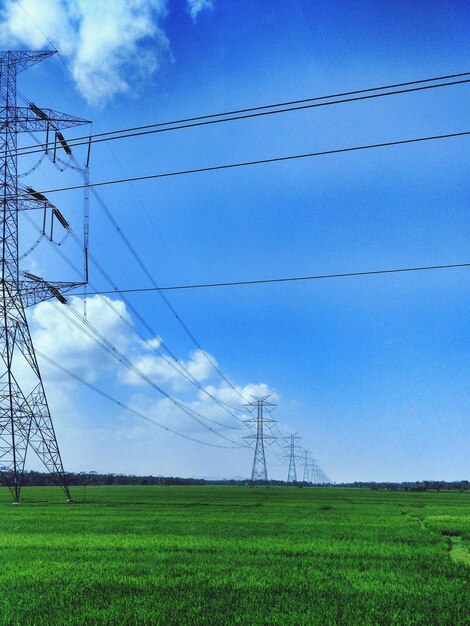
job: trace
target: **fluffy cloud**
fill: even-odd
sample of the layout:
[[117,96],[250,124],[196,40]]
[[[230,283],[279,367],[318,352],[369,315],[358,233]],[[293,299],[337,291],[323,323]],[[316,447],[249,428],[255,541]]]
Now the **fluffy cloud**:
[[[84,333],[77,318],[60,305],[52,302],[43,302],[35,307],[32,313],[33,341],[38,350],[57,362],[64,365],[89,382],[95,380],[104,372],[116,367],[116,361],[112,355],[104,351],[91,337]],[[89,298],[87,305],[87,317],[90,323],[122,352],[126,352],[131,343],[129,324],[131,323],[123,302],[112,300],[106,297]],[[75,311],[82,314],[83,304],[80,298],[72,297],[69,302]],[[57,372],[53,373],[57,379]]]
[[[170,43],[161,25],[168,12],[167,0],[43,0],[21,0],[21,4],[13,0],[6,0],[0,16],[0,41],[4,46],[23,45],[35,49],[50,47],[50,42],[68,59],[72,75],[80,92],[90,104],[104,103],[118,94],[127,92],[131,87],[130,76],[133,84],[154,74],[169,51]],[[201,11],[212,6],[211,0],[188,0],[188,8],[193,21]]]
[[[270,389],[268,385],[261,383],[256,384],[250,383],[244,386],[235,386],[235,390],[226,383],[223,383],[218,386],[208,385],[204,388],[218,399],[228,405],[236,407],[240,407],[244,405],[244,398],[248,403],[253,396],[270,396],[270,401],[276,403],[280,400],[278,394]],[[200,393],[200,397],[204,395],[201,391]]]
[[[40,364],[59,443],[67,468],[76,471],[88,470],[194,476],[246,476],[250,471],[253,451],[247,448],[233,448],[233,442],[242,444],[248,431],[231,415],[213,400],[210,395],[234,408],[233,412],[241,416],[244,401],[240,396],[249,399],[251,395],[270,395],[275,403],[279,398],[263,383],[237,386],[235,391],[217,376],[208,359],[215,363],[214,357],[199,350],[183,357],[184,364],[205,388],[209,395],[189,384],[167,364],[160,354],[161,338],[155,337],[143,342],[132,330],[132,321],[123,302],[100,296],[89,298],[87,310],[90,323],[123,353],[164,388],[206,419],[194,419],[168,399],[162,397],[148,385],[142,385],[114,358],[105,352],[68,318],[70,314],[62,305],[49,302],[39,304],[30,311],[32,338],[38,350],[143,415],[161,425],[163,430],[120,407],[110,404],[43,360]],[[221,448],[202,446],[164,430],[167,428]],[[73,296],[69,301],[76,313],[82,313],[83,301]],[[30,455],[28,466],[35,469],[41,466],[35,455]],[[28,374],[26,370],[21,375],[23,381]],[[226,439],[220,437],[214,431],[221,433]]]
[[[230,413],[239,412],[243,409],[243,398],[250,399],[251,395],[267,395],[272,393],[266,384],[251,384],[233,389],[224,381],[219,380],[213,366],[218,364],[213,356],[201,350],[196,350],[180,361],[186,371],[202,385],[206,392],[190,384],[160,351],[161,338],[153,338],[144,342],[132,331],[132,321],[123,302],[102,296],[95,296],[88,299],[87,318],[92,326],[134,364],[143,375],[175,397],[179,396],[194,411],[208,418],[202,423],[213,428],[225,425],[230,432],[241,426]],[[33,342],[39,351],[89,382],[95,382],[101,388],[106,379],[106,391],[116,395],[134,409],[165,426],[197,436],[204,432],[206,440],[217,441],[217,437],[207,428],[186,414],[170,400],[162,397],[138,375],[136,371],[127,369],[112,355],[102,349],[81,327],[80,321],[62,305],[45,301],[34,308],[31,315],[31,322]],[[48,389],[66,386],[69,391],[78,384],[71,381],[66,373],[58,371],[46,361],[42,367]],[[77,297],[71,297],[70,304],[77,313],[82,313],[83,301]],[[67,398],[59,395],[55,396],[62,410]],[[220,403],[234,408],[227,411]],[[277,402],[277,396],[273,392],[272,399]]]
[[209,10],[213,8],[213,0],[187,0],[188,9],[193,21],[195,21],[200,12],[204,10]]
[[[196,350],[190,354],[189,359],[180,361],[182,365],[182,368],[170,358],[166,356],[159,356],[155,354],[145,354],[139,355],[134,359],[134,363],[142,373],[156,383],[166,383],[170,384],[173,390],[180,390],[186,388],[190,383],[181,373],[188,374],[201,382],[206,381],[213,373],[213,368],[211,364],[214,360],[211,356],[201,350]],[[123,377],[124,382],[133,385],[146,385],[145,381],[135,372],[127,370]]]

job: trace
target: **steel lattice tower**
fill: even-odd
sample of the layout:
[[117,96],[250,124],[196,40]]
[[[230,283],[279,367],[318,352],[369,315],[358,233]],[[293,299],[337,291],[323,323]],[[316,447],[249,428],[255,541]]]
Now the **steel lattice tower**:
[[310,482],[309,467],[309,459],[310,451],[305,449],[304,451],[303,472],[303,482]]
[[293,483],[297,482],[296,459],[296,443],[301,439],[297,433],[289,435],[286,439],[290,444],[285,448],[288,450],[289,462],[287,481],[289,483]]
[[260,481],[267,482],[268,480],[265,451],[265,442],[271,442],[275,440],[274,436],[265,432],[276,422],[270,417],[266,417],[265,412],[265,407],[276,407],[277,405],[266,400],[269,396],[260,397],[252,396],[253,401],[245,405],[249,411],[256,411],[256,417],[245,420],[245,423],[255,425],[256,427],[256,432],[244,438],[255,442],[255,447],[251,478],[252,482]]
[[48,109],[41,109],[35,105],[17,106],[16,82],[18,73],[54,54],[50,52],[9,51],[0,53],[0,145],[2,238],[1,249],[0,342],[0,455],[1,475],[12,493],[15,502],[19,502],[27,452],[30,447],[56,479],[68,498],[70,494],[66,483],[63,466],[25,311],[27,307],[55,297],[64,302],[63,292],[74,287],[78,283],[50,282],[26,273],[27,281],[20,277],[18,247],[18,218],[21,211],[41,208],[45,212],[54,208],[41,193],[19,186],[17,163],[17,135],[22,132],[51,131],[61,138],[60,130],[88,122],[84,120]]
[[317,464],[315,459],[311,459],[309,465],[309,472],[310,482],[314,484],[318,484],[320,482],[319,479],[319,468]]

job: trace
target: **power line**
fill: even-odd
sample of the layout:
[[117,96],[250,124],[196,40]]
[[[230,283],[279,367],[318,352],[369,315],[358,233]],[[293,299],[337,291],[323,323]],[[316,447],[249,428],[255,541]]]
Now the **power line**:
[[[214,421],[202,415],[182,402],[178,400],[165,391],[158,385],[137,366],[121,351],[95,327],[91,323],[80,316],[78,312],[69,305],[61,306],[55,303],[51,303],[53,307],[64,315],[68,320],[82,332],[89,336],[98,345],[107,352],[128,369],[153,388],[160,394],[178,408],[205,428],[220,437],[231,443],[238,445],[238,442],[234,441],[216,430],[201,420]],[[64,311],[67,310],[78,319],[75,320]]]
[[[136,262],[155,288],[155,291],[159,294],[165,305],[169,310],[179,325],[215,371],[243,401],[245,400],[236,387],[231,382],[221,369],[208,354],[197,339],[186,323],[179,314],[173,305],[163,293],[158,290],[158,284],[144,262],[137,250],[117,222],[115,218],[96,190],[92,188],[92,192],[96,200],[110,222],[129,251]],[[242,420],[231,413],[238,421]],[[223,401],[216,400],[219,404]],[[181,367],[182,365],[178,360]]]
[[[465,79],[449,82],[371,94],[346,98],[343,96],[382,90],[407,85],[411,85],[451,78],[470,75],[470,72],[443,77],[426,79],[388,86],[360,90],[327,96],[322,96],[284,103],[274,104],[232,111],[151,124],[86,135],[67,139],[68,146],[73,147],[116,140],[198,127],[245,119],[255,118],[282,113],[297,111],[367,100],[452,86],[469,83],[470,79]],[[47,147],[46,143],[39,146],[31,145],[23,146],[18,149],[18,155],[34,154]],[[343,97],[343,99],[331,100],[336,97]],[[329,98],[329,102],[318,102]],[[299,105],[280,108],[288,105]],[[262,109],[276,109],[262,111]],[[311,104],[299,104],[308,102]]]
[[[244,401],[246,400],[239,391],[232,383],[217,364],[202,347],[169,300],[164,294],[159,294],[164,303],[188,336],[214,370],[239,397]],[[158,288],[158,285],[139,254],[115,219],[110,210],[96,190],[91,190],[97,202],[135,260],[154,286]],[[227,413],[243,424],[243,420],[233,413],[235,409],[213,395],[190,373],[188,369],[169,348],[162,340],[160,346],[178,365],[186,373],[182,372],[170,362],[171,366],[180,374],[187,378],[191,383],[196,385],[200,391],[212,399]],[[129,308],[137,318],[153,336],[157,334],[130,302],[123,298]],[[117,286],[111,279],[92,254],[88,253],[89,257],[92,262],[115,290]],[[72,153],[71,158],[79,172],[83,173],[83,169]],[[69,226],[70,232],[78,245],[83,248],[79,238]],[[222,425],[226,428],[237,428]]]
[[[161,352],[165,352],[169,358],[162,354],[161,356],[172,369],[192,384],[202,393],[219,405],[222,410],[240,422],[242,421],[232,410],[229,406],[212,394],[190,371],[188,367],[180,360],[163,339],[159,338],[159,344],[158,348]],[[157,336],[156,332],[127,298],[122,298],[128,308],[150,333],[152,338]],[[133,325],[115,310],[111,302],[107,301],[107,304],[138,337],[143,341],[148,341]],[[98,270],[112,285],[114,284],[107,273],[98,262],[95,256],[90,254],[89,257],[91,261]],[[214,422],[226,428],[238,430],[240,428]],[[86,295],[102,295],[98,292],[89,292]],[[75,234],[74,239],[78,244],[80,240],[75,239]],[[200,349],[205,355],[205,350]],[[116,290],[109,292],[116,293]],[[85,294],[74,294],[77,295],[83,295]]]
[[[187,326],[176,312],[173,306],[164,298],[165,302],[182,327],[197,347],[201,350],[205,357],[213,368],[236,394],[245,402],[245,398],[231,382],[227,377],[202,348]],[[17,3],[42,35],[43,35],[58,55],[70,79],[74,82],[73,77],[64,59],[53,43],[41,29],[25,8],[21,4],[18,0],[16,0]],[[131,188],[162,242],[164,243],[151,217],[134,187],[131,184]],[[207,395],[211,397],[221,406],[225,406],[226,409],[237,410],[211,395],[205,388],[201,386],[201,390]],[[100,204],[105,205],[98,196],[96,191],[91,189]],[[122,170],[122,167],[116,156],[112,153],[115,159]],[[88,105],[86,105],[93,118],[95,116]],[[182,369],[186,369],[182,363],[176,359]],[[121,229],[116,225],[118,232],[122,234]],[[239,421],[242,421],[237,416],[233,416]],[[72,156],[73,160],[77,164],[76,158]],[[447,77],[450,78],[457,77],[457,75]],[[99,133],[100,136],[108,133]],[[82,171],[82,168],[78,167],[79,171]],[[88,139],[92,136],[90,132]],[[28,101],[28,105],[32,104]],[[156,285],[155,281],[151,281]],[[462,76],[467,74],[461,74]],[[140,314],[138,317],[141,318]]]
[[[470,267],[470,263],[461,263],[459,264],[451,264],[388,269],[330,274],[290,277],[226,282],[193,284],[158,287],[152,287],[121,289],[98,291],[88,291],[87,295],[103,295],[129,293],[137,293],[159,291],[167,291],[240,286],[267,284],[318,280],[355,277],[380,275],[415,272],[462,268]],[[85,295],[84,293],[75,293],[74,295],[80,296]]]
[[[179,315],[172,304],[164,294],[159,294],[163,301],[179,324],[214,370],[239,397],[244,401],[246,400],[239,391],[231,382],[221,369],[201,346],[187,325]],[[93,194],[100,207],[140,267],[155,287],[158,285],[139,254],[115,219],[110,210],[96,190],[92,189]],[[212,399],[226,412],[242,424],[243,420],[233,413],[235,409],[213,395],[203,386],[196,379],[162,340],[161,346],[186,374],[182,372],[171,363],[176,371],[187,378],[200,389],[200,391]],[[156,337],[156,333],[143,318],[133,305],[123,298],[129,308],[150,333]],[[115,290],[117,286],[111,279],[92,254],[88,253],[90,259]],[[83,173],[83,169],[72,153],[71,158],[79,172]],[[69,226],[76,243],[82,248],[80,240]],[[235,428],[223,424],[225,428]]]
[[[215,396],[199,382],[184,363],[180,360],[163,339],[159,338],[159,347],[160,353],[164,352],[171,358],[169,359],[163,354],[160,355],[170,367],[189,382],[195,386],[198,390],[216,403],[229,415],[242,423],[242,421],[232,410],[236,410],[226,404]],[[128,308],[148,331],[152,338],[157,337],[157,333],[127,298],[122,298]],[[93,254],[89,253],[90,260],[97,269],[114,288],[110,293],[120,292],[115,283],[101,265]],[[110,301],[105,302],[131,330],[134,333],[144,342],[147,340],[130,322],[115,309]],[[83,250],[83,245],[74,231],[69,226],[69,229],[76,244]],[[230,429],[239,430],[239,427],[234,427],[210,420],[219,425]],[[73,294],[76,295],[101,295],[98,291],[88,292],[81,294]],[[205,354],[204,350],[200,348],[201,352]]]
[[[162,354],[162,357],[169,366],[195,386],[205,395],[209,397],[215,402],[228,414],[240,423],[244,422],[233,411],[237,409],[228,405],[215,396],[192,375],[188,368],[175,354],[161,338],[158,350],[167,354],[172,361]],[[131,250],[134,257],[138,256],[136,250],[131,245],[127,237],[122,232],[110,211],[96,191],[94,191],[95,197],[113,226],[124,240],[125,245]],[[113,289],[112,293],[119,291],[117,284],[104,269],[93,254],[88,251],[88,258]],[[143,317],[137,309],[123,296],[123,300],[128,308],[148,331],[153,339],[158,334]],[[118,312],[110,301],[104,300],[108,307],[143,341],[148,341],[127,319]],[[83,253],[85,246],[69,224],[68,232]],[[55,244],[54,249],[79,275],[80,272],[61,251]],[[224,377],[214,365],[213,361],[202,348],[198,345],[204,356],[219,374]],[[152,280],[151,276],[140,257],[137,258],[139,264],[148,277]],[[37,231],[41,234],[42,230],[25,212],[25,216]],[[71,157],[75,165],[74,169],[83,174],[83,170],[73,155]],[[213,422],[221,426],[239,431],[239,427],[233,427],[217,422]],[[84,296],[90,295],[88,289]],[[49,238],[47,243],[54,244]],[[171,311],[174,315],[174,309],[170,308]],[[94,288],[93,283],[89,283]]]
[[[161,353],[160,356],[172,369],[191,383],[202,393],[211,399],[219,405],[221,409],[241,423],[244,422],[232,411],[230,407],[210,393],[190,372],[186,366],[176,357],[163,340],[160,340],[159,348],[164,348],[167,353],[175,362],[175,363],[168,359]],[[142,334],[138,332],[134,325],[113,306],[113,302],[108,299],[104,299],[105,304],[110,308],[121,321],[128,326],[133,333],[143,341],[148,341]],[[144,326],[151,333],[152,337],[157,336],[155,332],[132,304],[123,296],[123,301],[129,309]],[[94,256],[90,254],[90,259],[101,274],[113,285],[115,285],[107,273],[98,262]],[[53,248],[70,267],[76,272],[80,274],[79,270],[55,244]],[[225,424],[199,414],[200,418],[227,429],[236,430],[241,430],[240,428]],[[74,241],[82,248],[83,247],[75,232],[69,227],[70,232]],[[97,294],[88,292],[84,295],[99,295]],[[33,226],[38,227],[30,220]],[[175,364],[181,367],[181,371]],[[54,243],[47,239],[50,244]],[[29,219],[29,215],[24,215]]]
[[[462,137],[470,135],[470,131],[463,131],[456,133],[452,133],[407,139],[348,147],[315,152],[256,160],[198,168],[168,172],[96,182],[85,185],[79,185],[64,187],[42,190],[38,193],[47,194],[82,189],[86,187],[94,188],[109,185],[113,185],[137,181],[151,180],[205,172],[225,170],[250,166],[289,161],[336,154],[368,150],[372,149],[417,143],[421,142],[445,139]],[[7,199],[22,198],[25,194],[14,196],[7,196]]]
[[[90,388],[104,397],[131,412],[135,415],[140,417],[170,432],[187,439],[205,445],[222,448],[227,446],[220,446],[201,441],[182,434],[167,427],[161,425],[142,414],[134,410],[113,398],[108,394],[100,390],[91,384],[81,380],[78,376],[67,370],[44,355],[41,355],[51,363],[62,369],[65,372],[72,376],[77,380],[85,384]],[[113,355],[117,357],[120,362],[126,362],[126,364],[132,366],[133,364],[109,342],[106,341],[105,339],[90,323],[86,323],[90,330],[94,331],[94,334],[99,336],[102,341],[102,345],[107,347],[107,349],[111,349]],[[20,2],[16,0],[18,4],[39,30],[46,38],[55,49],[55,47],[39,27]],[[171,400],[182,409],[184,409],[184,405],[172,398],[167,394],[159,389],[163,394],[166,397]],[[217,433],[211,428],[208,429],[212,431],[225,439],[230,440],[219,433]],[[192,415],[199,415],[195,411],[191,410]],[[64,60],[60,57],[62,62],[67,70]],[[137,372],[135,365],[132,369]],[[107,343],[103,344],[103,339]],[[174,312],[177,318],[179,319],[175,312]],[[88,188],[88,185],[84,186]],[[154,385],[155,388],[158,388]]]
[[149,422],[160,428],[178,436],[196,443],[216,448],[231,449],[238,449],[244,446],[226,446],[203,441],[184,434],[161,424],[129,406],[113,397],[109,394],[91,383],[83,379],[75,373],[69,370],[38,350],[36,350],[36,354],[53,366],[59,369],[70,377],[91,389],[96,393],[113,403],[136,416]]

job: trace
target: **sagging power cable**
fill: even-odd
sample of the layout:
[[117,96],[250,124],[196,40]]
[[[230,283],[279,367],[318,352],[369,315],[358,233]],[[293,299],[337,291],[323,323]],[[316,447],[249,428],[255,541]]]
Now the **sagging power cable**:
[[[67,142],[70,147],[75,147],[121,139],[125,139],[229,122],[238,120],[258,118],[283,113],[292,112],[368,100],[465,84],[470,82],[468,78],[442,83],[422,85],[426,83],[469,76],[470,72],[466,72],[442,77],[430,78],[391,85],[370,88],[285,102],[254,107],[238,109],[225,112],[192,117],[120,129],[88,135],[68,138]],[[48,144],[42,144],[38,147],[33,144],[17,148],[17,155],[21,156],[41,152]],[[423,86],[417,87],[409,87],[419,84]],[[383,91],[387,89],[395,89],[392,91]]]

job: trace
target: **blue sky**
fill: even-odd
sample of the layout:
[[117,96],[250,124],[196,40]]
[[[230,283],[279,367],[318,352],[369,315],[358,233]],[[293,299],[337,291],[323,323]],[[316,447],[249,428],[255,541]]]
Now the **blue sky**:
[[[468,6],[458,2],[389,2],[226,1],[201,2],[48,0],[39,6],[31,0],[21,0],[24,9],[3,1],[0,35],[5,49],[47,47],[43,33],[57,46],[67,67],[56,57],[21,75],[18,88],[32,102],[92,119],[95,132],[467,71]],[[271,391],[280,404],[274,413],[283,432],[297,432],[333,481],[374,480],[462,479],[468,476],[469,272],[458,270],[266,286],[171,292],[168,297],[197,339],[244,395]],[[463,138],[102,188],[98,192],[160,285],[342,272],[468,262],[468,139]],[[93,146],[91,176],[94,181],[470,130],[467,84],[453,87],[114,142]],[[207,476],[249,475],[252,451],[209,448],[184,441],[115,408],[44,363],[44,375],[65,463],[68,469]],[[56,308],[44,303],[30,314],[36,344],[65,366],[167,426],[208,442],[227,444],[165,404],[151,388],[140,383],[74,329]],[[151,349],[131,333],[130,324],[147,340],[153,336],[116,296],[113,305],[128,322],[126,326],[101,298],[89,301],[89,320],[165,389],[211,418],[236,426],[218,407],[180,382]],[[167,311],[157,294],[134,294],[128,298],[155,331],[213,394],[233,404],[238,402]],[[120,287],[149,287],[149,280],[134,263],[93,198],[91,202],[91,251]],[[76,279],[72,271],[44,242],[23,264],[53,279]],[[79,174],[45,165],[27,178],[38,189],[81,183]],[[83,194],[79,190],[50,196],[80,232]],[[288,468],[271,455],[270,476],[283,478]],[[82,260],[69,239],[60,250],[77,265]],[[92,266],[90,280],[100,288],[108,287]],[[21,240],[26,249],[34,238],[26,223]]]

